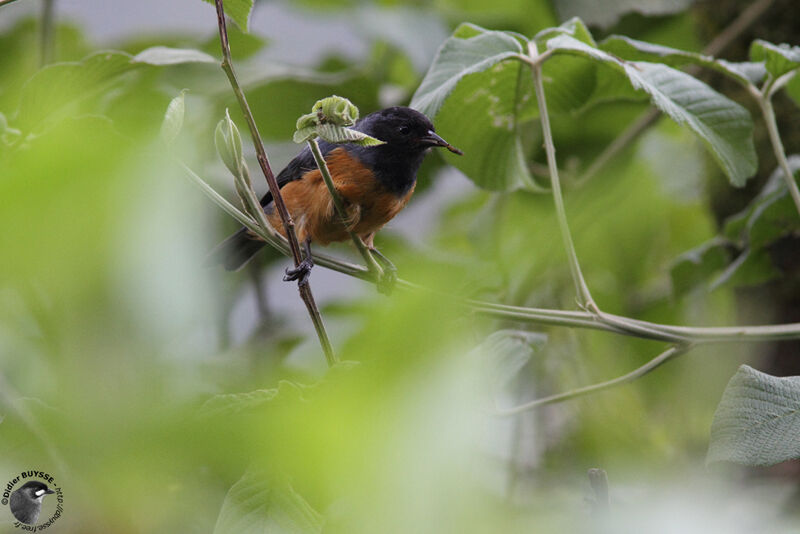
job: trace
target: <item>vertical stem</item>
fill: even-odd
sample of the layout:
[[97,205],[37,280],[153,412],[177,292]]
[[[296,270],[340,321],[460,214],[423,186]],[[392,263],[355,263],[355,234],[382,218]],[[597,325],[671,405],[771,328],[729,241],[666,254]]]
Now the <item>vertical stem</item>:
[[798,212],[800,215],[800,191],[798,187],[788,163],[778,129],[769,91],[765,90],[758,100],[767,128],[769,136],[777,161],[783,172],[783,176]]
[[55,0],[43,0],[43,5],[42,9],[40,35],[40,66],[44,66],[52,62],[54,53],[54,6]]
[[[342,199],[335,187],[325,160],[320,150],[316,139],[309,139],[308,143],[320,172],[333,200],[335,209],[343,224],[347,227],[347,213]],[[382,273],[382,269],[377,263],[370,252],[359,237],[353,231],[347,230],[350,236],[357,249],[364,259],[370,271],[379,275]]]
[[568,225],[562,195],[554,147],[547,109],[541,70],[541,61],[536,61],[539,56],[535,42],[531,41],[529,45],[529,53],[532,61],[531,65],[533,78],[546,152],[558,224],[567,253],[570,269],[578,297],[582,301],[581,304],[593,310],[598,311],[582,273]]
[[[302,261],[302,255],[297,237],[294,228],[294,224],[281,195],[279,187],[270,166],[265,149],[249,105],[236,77],[231,57],[223,5],[223,0],[215,0],[219,32],[223,58],[221,66],[228,78],[250,130],[251,136],[257,155],[258,161],[273,197],[276,209],[285,229],[295,267],[299,266]],[[301,278],[298,283],[298,290],[311,318],[329,366],[338,361],[330,342],[308,281]]]

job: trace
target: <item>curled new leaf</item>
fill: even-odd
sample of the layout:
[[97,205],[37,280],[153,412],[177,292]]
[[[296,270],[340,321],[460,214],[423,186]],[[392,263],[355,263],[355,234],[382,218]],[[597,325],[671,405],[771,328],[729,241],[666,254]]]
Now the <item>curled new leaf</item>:
[[219,121],[215,131],[215,146],[220,157],[226,166],[234,176],[240,175],[243,166],[242,145],[241,137],[238,129],[226,110],[226,114],[225,118]]
[[360,131],[347,128],[355,123],[359,116],[358,108],[345,98],[334,95],[317,101],[312,108],[312,112],[301,116],[297,121],[296,125],[297,129],[293,136],[293,140],[297,143],[302,143],[317,137],[334,144],[350,143],[362,146],[375,146],[385,143]]
[[336,95],[334,95],[317,101],[312,108],[312,112],[318,116],[320,124],[332,124],[342,126],[352,126],[359,117],[359,109],[347,99]]

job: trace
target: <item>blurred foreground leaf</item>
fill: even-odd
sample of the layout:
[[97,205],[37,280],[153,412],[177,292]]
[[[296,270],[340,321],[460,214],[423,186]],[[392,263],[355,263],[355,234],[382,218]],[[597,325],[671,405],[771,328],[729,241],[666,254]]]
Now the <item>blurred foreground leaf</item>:
[[245,393],[223,394],[212,397],[204,403],[199,412],[200,417],[207,417],[228,416],[246,412],[250,412],[279,397],[283,400],[291,399],[303,401],[303,391],[308,387],[281,379],[277,388],[261,389]]
[[167,107],[161,129],[161,137],[167,144],[171,144],[179,134],[182,127],[185,113],[185,94],[186,90],[182,90],[179,95],[172,99]]
[[711,431],[711,438],[707,459],[708,463],[724,461],[756,466],[771,465],[800,457],[800,377],[775,377],[758,371],[743,364],[730,381],[714,416]]
[[535,352],[543,346],[548,336],[539,333],[514,330],[501,330],[491,334],[476,350],[483,352],[488,359],[487,365],[488,369],[486,374],[493,389],[501,388],[510,382],[528,362]]
[[322,533],[323,519],[287,482],[278,483],[255,471],[250,470],[231,487],[225,499],[213,534],[259,534],[270,533],[295,534]]

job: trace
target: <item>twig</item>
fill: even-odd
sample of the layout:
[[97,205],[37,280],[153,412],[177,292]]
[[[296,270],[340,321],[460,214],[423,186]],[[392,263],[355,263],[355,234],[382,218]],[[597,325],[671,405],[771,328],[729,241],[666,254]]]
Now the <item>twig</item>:
[[642,366],[622,376],[603,382],[538,399],[507,409],[498,409],[496,414],[502,416],[513,415],[549,404],[561,402],[618,386],[630,382],[643,376],[670,360],[688,351],[690,346],[673,346],[652,359]]
[[773,92],[772,87],[778,85],[777,80],[775,84],[769,84],[761,91],[754,91],[768,131],[770,142],[779,165],[783,171],[782,175],[793,200],[798,213],[800,214],[800,191],[795,180],[787,160],[784,147],[778,131],[775,114],[771,99]]
[[[583,185],[595,176],[612,160],[660,118],[660,113],[656,108],[651,108],[639,117],[608,145],[592,162],[579,179],[574,181],[574,185],[579,187]],[[726,48],[763,15],[775,0],[759,0],[751,5],[744,11],[706,46],[702,53],[711,56],[716,56]],[[686,71],[693,75],[701,70],[698,66],[690,66]]]
[[555,149],[551,132],[542,78],[541,66],[543,59],[539,57],[538,51],[535,42],[531,41],[529,45],[529,54],[533,61],[531,67],[543,135],[551,181],[551,185],[558,223],[567,253],[571,272],[578,296],[581,300],[581,305],[593,309],[597,309],[582,273],[569,229],[564,206],[555,154]]
[[52,62],[54,51],[54,6],[55,0],[43,0],[43,4],[41,20],[41,27],[40,44],[41,48],[40,61],[40,66],[44,66]]
[[[253,116],[246,99],[236,77],[232,62],[223,6],[223,0],[215,0],[218,21],[218,25],[223,58],[221,66],[228,78],[250,130],[251,136],[256,152],[258,161],[273,197],[274,204],[284,227],[295,268],[302,263],[302,255],[294,228],[294,224],[282,198],[279,187],[270,166],[266,152]],[[305,304],[313,323],[328,364],[332,365],[337,361],[311,290],[310,284],[307,279],[301,278],[298,282],[298,290]]]
[[4,6],[5,5],[10,4],[18,0],[0,0],[0,7]]
[[[668,325],[638,320],[604,312],[598,314],[589,312],[515,306],[464,298],[428,288],[398,278],[397,287],[404,290],[425,291],[477,313],[500,319],[543,325],[599,330],[634,337],[670,342],[687,342],[695,344],[768,341],[800,339],[800,323],[793,323],[773,325],[752,325],[725,327],[695,327]],[[290,255],[288,244],[283,236],[268,233],[250,217],[243,213],[214,190],[185,164],[179,163],[192,182],[214,202],[240,223],[285,255]],[[336,258],[327,254],[316,252],[313,257],[316,264],[365,281],[376,283],[374,277],[365,267]]]
[[320,150],[317,140],[313,138],[307,141],[313,156],[332,198],[336,212],[342,223],[345,227],[353,242],[359,252],[367,264],[369,270],[379,276],[382,274],[383,270],[377,263],[359,236],[358,236],[348,228],[348,217],[344,202],[335,187],[326,162]]

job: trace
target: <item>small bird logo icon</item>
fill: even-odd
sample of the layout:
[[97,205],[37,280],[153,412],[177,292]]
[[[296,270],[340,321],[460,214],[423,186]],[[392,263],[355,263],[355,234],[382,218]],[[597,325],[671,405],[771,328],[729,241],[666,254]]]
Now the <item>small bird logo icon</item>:
[[38,519],[41,509],[43,499],[46,495],[55,493],[53,490],[49,489],[47,485],[38,481],[29,481],[11,494],[10,499],[10,505],[11,511],[15,518],[21,522],[30,525],[34,525]]

